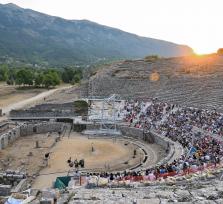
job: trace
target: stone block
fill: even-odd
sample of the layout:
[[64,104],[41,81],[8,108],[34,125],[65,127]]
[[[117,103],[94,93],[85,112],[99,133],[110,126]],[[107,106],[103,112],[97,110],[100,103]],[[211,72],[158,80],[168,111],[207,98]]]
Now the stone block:
[[54,204],[54,199],[44,199],[40,201],[40,204]]
[[138,204],[160,204],[160,199],[154,198],[152,199],[137,199],[136,202]]
[[0,196],[6,196],[10,195],[11,191],[11,187],[13,186],[9,185],[0,185]]

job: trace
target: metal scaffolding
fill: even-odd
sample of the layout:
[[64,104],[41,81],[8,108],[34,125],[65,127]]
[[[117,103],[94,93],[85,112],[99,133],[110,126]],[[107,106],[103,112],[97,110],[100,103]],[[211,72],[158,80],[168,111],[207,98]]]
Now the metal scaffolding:
[[[107,135],[119,135],[121,134],[119,130],[117,130],[117,119],[116,115],[118,111],[115,105],[116,102],[121,101],[118,95],[114,94],[107,98],[97,99],[95,98],[91,99],[87,99],[90,101],[100,101],[102,102],[102,106],[100,110],[99,111],[100,113],[98,118],[96,119],[98,120],[94,120],[95,124],[100,124],[100,128],[98,129],[91,130],[85,131],[88,132],[90,134],[94,134],[94,135],[98,134]],[[111,110],[112,114],[111,117],[106,117],[105,114],[106,109],[105,108],[110,105],[111,105],[112,109]],[[88,111],[92,113],[92,110]]]

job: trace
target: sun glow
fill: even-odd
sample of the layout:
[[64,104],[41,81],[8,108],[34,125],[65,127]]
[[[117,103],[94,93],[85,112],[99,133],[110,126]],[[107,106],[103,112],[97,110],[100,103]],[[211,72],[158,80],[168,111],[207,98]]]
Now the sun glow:
[[211,50],[199,49],[193,49],[195,55],[200,56],[206,55],[207,54],[216,53],[217,52],[216,48],[215,50]]
[[193,50],[196,55],[203,55],[208,54],[217,53],[218,48],[217,45],[210,45],[210,43],[206,43],[208,44],[203,44],[199,45],[199,44],[195,46],[194,46]]

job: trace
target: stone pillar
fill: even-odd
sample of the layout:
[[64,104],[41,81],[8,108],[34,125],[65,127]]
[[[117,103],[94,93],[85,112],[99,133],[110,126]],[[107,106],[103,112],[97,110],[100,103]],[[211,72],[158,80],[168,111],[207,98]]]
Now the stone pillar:
[[1,150],[2,148],[3,150],[5,146],[4,145],[4,137],[2,137],[0,141]]
[[35,148],[39,148],[39,141],[37,140],[35,144]]

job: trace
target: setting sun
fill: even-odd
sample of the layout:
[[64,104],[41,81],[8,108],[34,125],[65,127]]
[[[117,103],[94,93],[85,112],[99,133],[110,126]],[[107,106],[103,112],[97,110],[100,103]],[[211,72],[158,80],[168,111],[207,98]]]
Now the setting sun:
[[200,46],[194,47],[193,50],[195,54],[200,55],[209,54],[216,53],[218,49],[217,45],[212,47],[213,46],[209,46],[209,48],[207,44],[207,46],[201,45]]

